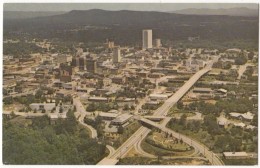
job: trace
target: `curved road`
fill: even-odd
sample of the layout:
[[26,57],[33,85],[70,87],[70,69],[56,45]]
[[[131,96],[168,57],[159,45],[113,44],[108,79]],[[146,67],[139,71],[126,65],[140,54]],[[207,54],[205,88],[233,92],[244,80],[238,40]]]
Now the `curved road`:
[[91,126],[85,123],[84,120],[85,116],[90,114],[88,112],[87,113],[81,102],[78,96],[77,98],[73,98],[73,104],[76,106],[77,112],[75,112],[75,115],[81,125],[82,124],[84,126],[86,126],[91,132],[91,137],[93,138],[97,138],[97,133],[96,129],[95,129]]
[[[196,82],[202,76],[209,71],[210,71],[212,64],[213,66],[213,60],[212,62],[208,64],[205,68],[199,71],[190,78],[173,96],[166,100],[164,104],[159,108],[156,111],[153,115],[156,116],[166,116],[166,115],[171,107],[181,99]],[[142,126],[128,139],[116,150],[114,154],[109,157],[108,158],[108,159],[113,160],[117,160],[120,158],[125,156],[127,152],[129,152],[132,147],[141,139],[148,134],[150,130],[147,128],[143,126]],[[206,158],[208,158],[210,162],[214,165],[223,165],[223,163],[215,154],[211,152],[206,148],[198,143],[192,143],[192,141],[189,137],[189,139],[191,143],[187,143],[188,138],[186,138],[186,136],[178,134],[180,136],[182,136],[184,142],[191,145],[192,146],[199,149],[199,151],[203,150],[202,155],[203,153]],[[110,164],[114,164],[117,162],[110,162],[112,163]],[[105,164],[101,161],[100,163]],[[173,134],[173,136],[176,135],[177,134]],[[104,163],[108,165],[109,163]]]
[[112,146],[108,145],[106,145],[106,147],[109,151],[109,155],[106,157],[110,157],[115,151],[115,150]]
[[[145,137],[141,140],[137,142],[139,143],[134,144],[136,145],[134,146],[136,151],[140,154],[146,157],[151,158],[157,158],[157,156],[149,153],[143,150],[141,146],[141,142],[143,141]],[[192,158],[192,156],[198,154],[198,151],[195,149],[194,153],[191,154],[186,156],[163,156],[162,158],[166,159],[177,158]],[[201,157],[204,159],[207,159],[205,158]],[[193,157],[196,158],[198,157]]]

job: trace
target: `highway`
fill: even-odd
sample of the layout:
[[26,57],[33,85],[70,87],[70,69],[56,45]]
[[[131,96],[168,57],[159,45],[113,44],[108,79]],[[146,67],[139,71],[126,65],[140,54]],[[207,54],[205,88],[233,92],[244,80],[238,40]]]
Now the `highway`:
[[170,134],[178,139],[182,139],[184,143],[191,145],[189,146],[193,146],[196,149],[208,159],[211,163],[211,164],[216,165],[223,165],[223,163],[220,158],[206,147],[206,146],[191,138],[176,132],[170,129],[165,127],[164,125],[156,123],[148,119],[142,118],[144,117],[139,117],[139,120],[150,125]]
[[[156,116],[166,116],[171,107],[181,99],[191,88],[197,81],[202,76],[211,70],[212,64],[213,66],[213,60],[212,62],[208,64],[205,68],[199,71],[190,78],[179,90],[168,99],[165,102],[162,106],[155,111],[153,115]],[[116,150],[114,154],[107,158],[117,160],[122,157],[124,157],[129,150],[136,144],[140,141],[141,141],[143,137],[147,135],[150,131],[149,129],[143,126],[142,126],[127,140]],[[222,163],[216,158],[212,160],[211,164],[222,165]],[[201,147],[196,145],[195,145],[191,144],[194,148]],[[209,153],[205,152],[205,156],[207,157]],[[113,162],[114,165],[117,162]],[[101,161],[103,164],[105,163]],[[107,163],[105,164],[110,164],[108,163]]]
[[106,145],[106,147],[109,151],[109,155],[107,156],[111,156],[115,151],[115,150],[112,146],[108,145]]
[[[181,156],[162,156],[163,159],[171,159],[186,158],[190,158],[195,159],[193,158],[204,160],[208,160],[207,158],[201,157],[196,157],[195,154],[196,156],[199,152],[195,149],[194,153],[190,154],[191,155]],[[143,141],[139,141],[136,145],[135,143],[135,147],[134,145],[136,151],[140,154],[145,157],[152,158],[154,159],[158,157],[158,156],[145,152],[141,147],[141,142]],[[145,138],[144,136],[143,139]]]

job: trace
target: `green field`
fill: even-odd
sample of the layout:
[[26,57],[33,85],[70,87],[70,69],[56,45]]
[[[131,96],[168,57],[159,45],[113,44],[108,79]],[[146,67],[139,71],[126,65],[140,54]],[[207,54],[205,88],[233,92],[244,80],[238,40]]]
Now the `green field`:
[[161,133],[156,132],[152,132],[152,134],[148,135],[144,141],[142,141],[141,146],[143,149],[145,151],[154,155],[167,156],[184,156],[191,155],[193,152],[194,154],[194,149],[186,144],[176,140],[177,139],[170,137],[166,138],[164,137],[166,136]]

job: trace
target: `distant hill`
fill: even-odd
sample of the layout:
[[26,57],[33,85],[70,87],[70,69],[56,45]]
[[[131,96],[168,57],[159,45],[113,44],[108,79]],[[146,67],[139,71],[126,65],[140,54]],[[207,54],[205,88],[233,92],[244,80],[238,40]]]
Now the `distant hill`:
[[50,16],[62,14],[67,13],[62,11],[48,12],[43,11],[39,12],[35,12],[31,11],[30,13],[30,11],[26,12],[22,11],[4,11],[4,19],[25,19],[39,17]]
[[231,16],[223,15],[188,15],[165,12],[143,11],[130,11],[126,10],[116,11],[109,11],[97,9],[91,10],[75,10],[62,14],[57,15],[34,18],[10,20],[11,19],[4,19],[4,37],[9,36],[16,36],[24,32],[44,38],[58,38],[69,41],[92,42],[103,42],[107,39],[113,39],[116,43],[121,45],[134,44],[141,41],[141,37],[142,29],[153,29],[153,37],[165,40],[186,40],[190,36],[200,36],[201,39],[220,40],[249,39],[258,40],[258,17]]
[[210,9],[204,8],[200,9],[190,8],[189,9],[185,9],[181,10],[173,11],[171,13],[183,14],[190,15],[221,15],[238,16],[258,16],[258,9],[241,8],[237,8],[221,9]]

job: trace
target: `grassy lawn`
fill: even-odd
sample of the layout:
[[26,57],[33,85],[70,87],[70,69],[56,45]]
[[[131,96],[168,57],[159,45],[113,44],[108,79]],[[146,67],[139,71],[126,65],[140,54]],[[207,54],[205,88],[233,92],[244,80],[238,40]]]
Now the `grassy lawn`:
[[80,124],[78,124],[79,128],[81,129],[85,129],[90,137],[91,137],[92,134],[90,129],[87,127]]
[[184,113],[187,117],[191,117],[197,115],[193,112],[174,112],[176,113],[172,113],[171,116],[171,117],[180,118]]
[[173,106],[169,112],[168,112],[167,116],[171,117],[175,117],[178,118],[182,116],[184,114],[186,114],[187,117],[191,117],[197,115],[193,112],[185,110],[182,110],[178,109],[175,105],[174,108]]
[[142,157],[142,155],[138,153],[135,149],[136,148],[132,148],[126,155],[125,157]]
[[192,138],[202,143],[208,147],[210,147],[214,145],[214,140],[213,142],[212,137],[210,134],[209,135],[207,131],[203,131],[202,129],[196,133],[192,131],[184,129],[186,130],[184,130],[183,131],[182,126],[176,124],[176,125],[173,126],[175,127],[171,127],[169,128],[175,131],[179,132]]
[[200,81],[211,82],[216,80],[215,77],[211,76],[203,76],[200,80]]
[[178,142],[174,141],[174,138],[164,138],[164,137],[161,133],[155,132],[152,133],[152,134],[147,137],[144,141],[142,141],[141,145],[144,151],[145,151],[154,155],[167,156],[186,156],[191,154],[195,151],[194,150],[193,148],[188,146],[187,144]]
[[23,116],[18,116],[10,120],[10,122],[16,124],[20,126],[26,127],[32,124],[32,120],[31,119],[27,119]]
[[147,139],[152,142],[156,144],[157,145],[163,146],[161,147],[168,150],[177,151],[185,151],[190,147],[186,144],[184,143],[180,144],[182,143],[177,143],[175,138],[167,138],[161,133],[157,132],[153,132],[153,134],[148,136]]

